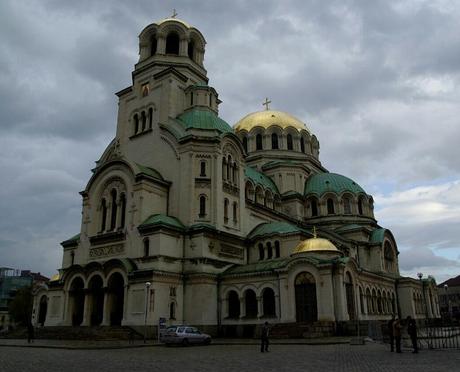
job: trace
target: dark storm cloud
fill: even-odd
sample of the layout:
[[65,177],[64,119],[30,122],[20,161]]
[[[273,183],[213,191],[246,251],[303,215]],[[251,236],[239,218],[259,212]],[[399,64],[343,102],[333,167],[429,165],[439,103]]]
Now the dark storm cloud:
[[[394,190],[402,194],[384,197],[376,217],[397,232],[403,251],[422,246],[456,249],[455,212],[447,221],[441,217],[422,223],[407,224],[397,218],[416,205],[425,205],[424,213],[440,216],[429,207],[443,194],[437,194],[426,204],[404,192],[420,184],[436,185],[460,178],[459,150],[457,141],[460,136],[460,84],[460,43],[459,6],[450,2],[388,1],[322,1],[318,0],[252,1],[117,1],[108,2],[47,0],[42,2],[3,1],[0,5],[0,168],[5,185],[0,193],[0,208],[11,217],[0,222],[0,255],[7,265],[34,269],[37,255],[42,257],[40,270],[50,274],[59,266],[61,250],[57,243],[79,232],[81,200],[78,194],[90,177],[90,170],[115,134],[117,102],[113,93],[131,84],[131,71],[138,58],[138,34],[149,23],[168,17],[175,7],[181,18],[197,27],[207,39],[205,63],[210,81],[224,101],[220,109],[221,116],[232,124],[248,113],[262,109],[261,103],[268,95],[273,108],[290,112],[305,121],[321,142],[321,162],[331,170],[355,178],[369,193],[386,194]],[[460,192],[454,187],[442,205],[460,205]],[[419,264],[434,259],[424,249]],[[402,252],[404,269],[412,269],[414,264],[409,264]],[[437,258],[443,249],[433,252]],[[406,218],[415,218],[416,212]]]

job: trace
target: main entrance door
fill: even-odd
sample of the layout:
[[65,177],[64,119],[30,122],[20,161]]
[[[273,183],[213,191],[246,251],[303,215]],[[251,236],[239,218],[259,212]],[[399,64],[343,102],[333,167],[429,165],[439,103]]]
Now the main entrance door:
[[121,325],[123,317],[124,299],[124,279],[120,273],[115,273],[111,275],[108,281],[109,303],[110,325]]
[[317,321],[317,310],[316,289],[316,285],[314,277],[309,273],[303,272],[298,274],[295,280],[295,289],[296,311],[296,316],[297,322],[312,322]]

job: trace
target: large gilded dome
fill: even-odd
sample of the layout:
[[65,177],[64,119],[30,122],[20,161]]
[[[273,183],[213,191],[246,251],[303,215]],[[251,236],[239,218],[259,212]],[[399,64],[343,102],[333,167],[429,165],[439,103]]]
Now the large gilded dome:
[[310,252],[338,252],[338,250],[333,243],[326,239],[314,237],[315,238],[308,239],[300,242],[296,247],[293,252],[293,254],[299,253]]
[[285,129],[289,127],[295,128],[299,132],[302,130],[310,131],[306,125],[298,119],[291,115],[285,112],[280,111],[268,110],[263,111],[255,112],[248,115],[241,119],[234,127],[235,131],[239,131],[243,130],[250,131],[256,127],[261,127],[267,129],[271,126],[275,125]]

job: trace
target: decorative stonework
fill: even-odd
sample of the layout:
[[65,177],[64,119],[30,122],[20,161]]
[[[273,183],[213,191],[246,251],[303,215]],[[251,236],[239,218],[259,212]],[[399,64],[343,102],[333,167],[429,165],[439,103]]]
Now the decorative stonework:
[[92,258],[99,258],[111,256],[115,256],[124,253],[124,245],[122,244],[113,244],[115,245],[111,245],[102,247],[91,248],[89,252],[89,257]]
[[242,248],[229,245],[225,244],[221,244],[220,246],[219,255],[225,257],[241,259],[245,258],[244,257],[244,249]]

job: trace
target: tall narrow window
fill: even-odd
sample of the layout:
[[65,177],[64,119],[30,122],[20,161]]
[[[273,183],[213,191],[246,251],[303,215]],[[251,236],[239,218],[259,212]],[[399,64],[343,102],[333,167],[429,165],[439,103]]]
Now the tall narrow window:
[[305,153],[305,142],[303,136],[300,141],[301,151],[303,153]]
[[117,208],[117,193],[115,189],[112,189],[111,194],[111,215],[110,230],[114,230],[116,226]]
[[179,42],[180,42],[178,34],[174,32],[172,32],[167,36],[166,41],[166,54],[171,54],[178,55],[179,53]]
[[264,254],[264,248],[262,244],[260,242],[258,246],[259,254],[259,260],[263,260],[265,255]]
[[292,136],[293,135],[289,134],[287,136],[287,149],[289,150],[293,150],[293,141]]
[[230,181],[231,181],[232,175],[232,159],[230,155],[229,154],[227,161],[227,180]]
[[176,320],[174,319],[176,319],[175,314],[175,304],[176,303],[172,302],[170,304],[170,319]]
[[363,199],[359,198],[358,203],[358,214],[361,215],[363,214],[363,209],[362,200]]
[[72,250],[70,254],[71,258],[71,265],[74,265],[75,256],[75,252]]
[[101,232],[105,231],[106,227],[107,215],[107,204],[105,199],[102,199],[101,206],[101,211],[102,215],[101,222]]
[[149,108],[149,129],[152,129],[153,113],[153,109],[151,108]]
[[318,207],[316,199],[311,199],[310,204],[311,202],[311,213],[312,217],[318,216]]
[[124,193],[122,193],[120,197],[121,212],[120,227],[124,227],[125,226],[126,212],[126,197]]
[[278,139],[278,135],[275,133],[273,133],[271,137],[272,139],[272,149],[277,149],[279,148]]
[[327,208],[328,214],[333,214],[335,213],[334,208],[334,204],[333,199],[329,198],[328,200],[327,198]]
[[267,259],[271,259],[273,256],[273,251],[272,246],[270,242],[268,242],[267,245]]
[[243,138],[243,147],[246,152],[248,152],[248,141],[246,136],[244,137]]
[[261,150],[263,149],[262,140],[262,136],[261,134],[257,134],[256,137],[256,150]]
[[200,177],[205,177],[206,175],[206,163],[205,161],[201,161],[200,164]]
[[192,92],[190,92],[190,105],[193,106],[194,102],[194,93]]
[[194,60],[194,42],[192,39],[188,44],[188,55],[190,59]]
[[141,115],[142,121],[142,131],[144,131],[146,127],[146,116],[145,111],[142,111]]
[[222,179],[225,180],[227,179],[227,165],[225,157],[223,157],[222,162]]
[[235,201],[233,204],[233,222],[235,222],[236,224],[237,220],[237,204]]
[[351,214],[351,203],[350,198],[346,197],[345,197],[343,201],[344,205],[344,213],[347,214]]
[[137,134],[139,130],[139,119],[138,114],[135,114],[134,117],[134,134]]
[[212,95],[210,92],[209,97],[209,107],[212,108]]
[[226,197],[224,200],[224,222],[227,223],[228,221],[228,211],[229,201]]
[[206,213],[206,197],[203,195],[201,195],[199,201],[199,217],[205,217]]
[[280,257],[280,245],[279,241],[275,241],[275,257],[278,258]]
[[149,238],[145,238],[143,241],[144,255],[144,257],[146,257],[150,256],[150,245]]

